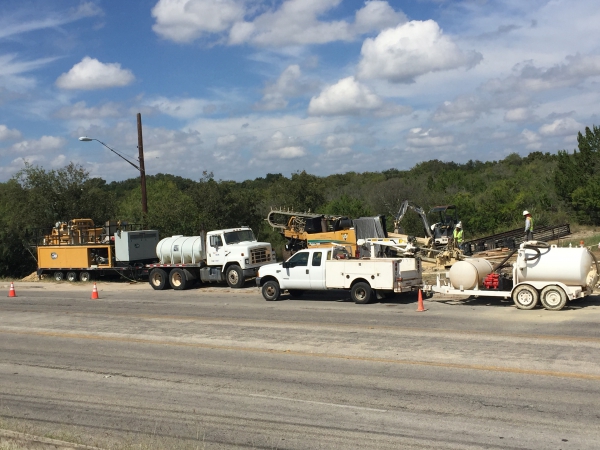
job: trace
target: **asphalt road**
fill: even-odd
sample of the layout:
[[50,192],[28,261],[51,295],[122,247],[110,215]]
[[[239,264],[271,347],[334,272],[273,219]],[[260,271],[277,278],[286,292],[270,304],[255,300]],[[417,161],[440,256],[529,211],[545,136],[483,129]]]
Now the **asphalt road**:
[[16,283],[17,298],[0,297],[0,427],[107,448],[223,448],[290,449],[422,448],[469,449],[600,449],[600,296],[578,301],[560,312],[516,310],[509,301],[482,298],[463,301],[436,298],[425,302],[427,312],[416,312],[416,296],[411,294],[369,305],[354,305],[345,292],[313,293],[300,300],[264,301],[256,288],[237,289],[206,287],[185,291],[154,291],[147,285],[99,284],[100,300],[90,300],[91,284]]

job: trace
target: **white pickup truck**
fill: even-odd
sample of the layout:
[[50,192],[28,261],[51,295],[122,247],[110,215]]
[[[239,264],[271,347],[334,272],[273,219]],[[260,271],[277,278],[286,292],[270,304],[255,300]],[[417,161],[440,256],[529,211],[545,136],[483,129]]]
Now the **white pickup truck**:
[[422,284],[422,266],[419,258],[373,258],[351,259],[345,248],[318,248],[301,250],[282,263],[270,264],[260,267],[256,283],[261,288],[263,297],[268,301],[277,300],[283,290],[287,290],[292,297],[299,297],[307,290],[350,289],[351,298],[355,303],[364,304],[369,303],[374,297],[383,298],[394,294],[418,289]]

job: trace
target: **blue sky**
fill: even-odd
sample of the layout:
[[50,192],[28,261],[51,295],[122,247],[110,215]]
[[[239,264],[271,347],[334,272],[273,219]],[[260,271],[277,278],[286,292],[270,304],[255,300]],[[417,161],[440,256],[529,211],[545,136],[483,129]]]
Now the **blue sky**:
[[96,138],[135,161],[137,153],[136,113],[142,113],[146,173],[169,173],[198,180],[204,171],[213,172],[216,179],[243,181],[273,173],[288,175],[301,169],[316,175],[411,168],[418,162],[437,158],[444,161],[499,160],[511,153],[552,152],[576,149],[576,133],[599,123],[600,85],[600,12],[596,2],[580,0],[414,0],[410,1],[304,0],[2,0],[0,6],[0,181],[6,181],[28,162],[50,170],[75,161],[94,175],[110,181],[137,177],[137,171],[96,142],[79,142],[80,135]]

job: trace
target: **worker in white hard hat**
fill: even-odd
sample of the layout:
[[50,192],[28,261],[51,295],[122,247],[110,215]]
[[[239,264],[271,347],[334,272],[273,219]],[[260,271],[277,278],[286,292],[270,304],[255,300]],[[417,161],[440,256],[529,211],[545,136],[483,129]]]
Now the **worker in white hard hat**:
[[533,219],[529,211],[525,210],[523,211],[523,215],[525,218],[525,240],[527,241],[531,241],[533,240],[533,236],[534,224]]
[[459,221],[456,225],[454,229],[453,234],[454,243],[456,247],[461,248],[462,245],[464,241],[464,235],[461,221]]

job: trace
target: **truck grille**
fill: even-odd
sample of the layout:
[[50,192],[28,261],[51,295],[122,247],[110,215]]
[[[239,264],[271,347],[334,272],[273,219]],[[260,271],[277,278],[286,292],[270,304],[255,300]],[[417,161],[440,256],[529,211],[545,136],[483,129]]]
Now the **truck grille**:
[[260,248],[252,249],[250,254],[251,258],[251,264],[257,264],[269,262],[271,258],[271,252],[269,248],[264,247]]

